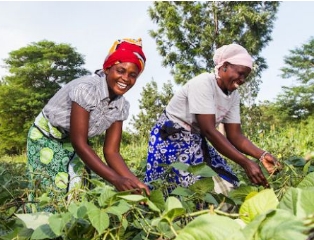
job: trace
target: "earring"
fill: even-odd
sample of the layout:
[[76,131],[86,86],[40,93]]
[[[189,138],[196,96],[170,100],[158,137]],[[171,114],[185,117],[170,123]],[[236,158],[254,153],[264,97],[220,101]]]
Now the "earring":
[[225,73],[227,69],[226,68],[225,66],[223,69],[223,70]]

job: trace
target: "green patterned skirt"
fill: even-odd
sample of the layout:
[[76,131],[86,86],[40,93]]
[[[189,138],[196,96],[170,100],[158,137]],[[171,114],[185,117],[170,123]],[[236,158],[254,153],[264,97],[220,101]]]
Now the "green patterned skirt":
[[81,187],[84,178],[89,176],[89,171],[86,169],[84,164],[75,153],[75,152],[70,142],[61,131],[51,126],[42,113],[36,118],[35,122],[29,131],[27,141],[27,173],[29,184],[29,201],[28,212],[44,211],[53,212],[63,205],[73,197],[73,193],[71,196],[71,190]]

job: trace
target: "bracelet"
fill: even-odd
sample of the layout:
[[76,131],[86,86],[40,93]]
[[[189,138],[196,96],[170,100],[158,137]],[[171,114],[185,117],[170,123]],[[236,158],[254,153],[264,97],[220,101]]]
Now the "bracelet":
[[259,161],[262,162],[266,154],[270,153],[266,151],[264,151],[261,156],[260,155]]

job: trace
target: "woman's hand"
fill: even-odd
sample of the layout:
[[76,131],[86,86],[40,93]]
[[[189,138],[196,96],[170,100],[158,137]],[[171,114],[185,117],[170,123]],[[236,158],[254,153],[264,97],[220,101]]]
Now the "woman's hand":
[[112,183],[116,188],[119,191],[125,191],[134,190],[132,191],[137,192],[139,189],[137,184],[130,178],[125,177],[121,176],[120,176],[116,178],[112,181]]
[[143,190],[145,190],[146,194],[150,196],[150,192],[148,186],[143,183],[139,181],[134,181],[131,179],[126,177],[122,177],[122,176],[118,178],[117,178],[112,182],[118,191],[127,191],[132,190],[132,193],[137,194],[143,194]]
[[141,193],[142,195],[144,190],[146,194],[148,196],[150,196],[150,191],[147,185],[143,183],[140,181],[136,183],[138,184],[137,185],[140,190],[141,190]]
[[276,158],[269,153],[266,153],[262,159],[259,160],[263,163],[263,165],[270,175],[271,174],[275,174],[279,172],[280,171],[282,167],[281,165]]
[[256,162],[249,160],[243,167],[248,177],[252,183],[257,185],[261,185],[265,187],[269,187],[269,184],[262,171],[260,167]]

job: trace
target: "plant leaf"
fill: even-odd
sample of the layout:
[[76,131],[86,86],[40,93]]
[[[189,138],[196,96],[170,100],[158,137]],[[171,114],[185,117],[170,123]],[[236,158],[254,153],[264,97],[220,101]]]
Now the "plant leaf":
[[16,216],[24,222],[27,228],[34,229],[34,230],[38,228],[40,226],[45,224],[49,224],[49,218],[52,214],[51,213],[43,212],[37,212],[39,213],[23,214],[15,214]]
[[131,209],[131,205],[129,204],[124,200],[119,200],[118,205],[116,206],[110,206],[105,209],[106,212],[117,216],[120,220],[122,219],[122,215]]
[[214,182],[212,178],[202,178],[194,183],[194,184],[189,186],[188,188],[194,192],[198,193],[203,195],[210,191],[214,189]]
[[116,195],[116,192],[111,188],[107,188],[109,187],[105,188],[103,192],[101,194],[98,199],[99,206],[103,207],[107,205],[106,204],[112,197]]
[[303,179],[298,185],[297,187],[300,188],[305,188],[310,187],[314,188],[314,172],[310,172],[312,173],[307,174]]
[[185,226],[179,233],[175,240],[205,240],[203,239],[210,240],[241,240],[245,239],[241,231],[241,226],[235,221],[227,217],[217,215],[213,215],[205,214],[207,215],[202,215],[196,218]]
[[277,198],[273,190],[271,189],[264,189],[254,196],[244,201],[244,202],[241,206],[239,211],[240,215],[240,217],[245,223],[249,223],[250,222],[257,216],[268,211],[269,210],[276,209],[279,203]]
[[165,208],[165,202],[164,197],[161,190],[157,189],[159,190],[152,190],[149,197],[149,200],[155,204],[160,210],[164,210]]
[[185,164],[181,162],[177,162],[170,164],[170,166],[179,170],[186,171],[188,171],[189,165],[187,164]]
[[129,194],[131,195],[126,195],[118,196],[118,197],[126,200],[132,202],[137,202],[144,201],[144,203],[147,199],[147,198],[141,195],[133,194]]
[[281,200],[279,204],[279,208],[287,210],[299,218],[304,218],[310,214],[313,214],[314,208],[314,191],[311,189],[306,189],[294,188],[290,187],[287,191]]
[[56,236],[60,236],[62,232],[62,231],[68,222],[70,222],[71,218],[72,218],[72,214],[70,212],[66,212],[68,213],[55,214],[49,217],[49,225],[51,229],[55,234]]
[[304,225],[302,221],[298,219],[286,210],[277,209],[270,214],[267,214],[267,218],[265,219],[260,227],[258,235],[260,239],[266,239],[287,240],[304,240],[308,237],[302,233],[308,229]]
[[194,192],[190,190],[190,189],[179,186],[175,188],[171,193],[172,195],[185,196],[191,196],[193,193]]
[[99,234],[100,236],[103,232],[103,231],[109,227],[109,217],[107,213],[106,213],[104,209],[100,209],[95,206],[94,204],[90,204],[89,207],[87,214],[88,214],[89,219],[94,227],[95,227]]
[[53,239],[57,237],[51,229],[49,225],[47,224],[43,224],[45,225],[42,225],[37,228],[36,228],[31,237],[31,239]]
[[190,172],[194,175],[196,176],[207,177],[212,177],[217,175],[217,173],[205,163],[201,163],[201,164],[194,165],[190,165],[188,169],[188,172]]
[[181,216],[184,212],[185,214],[185,210],[182,205],[182,203],[176,198],[171,196],[167,198],[165,206],[165,210],[162,215],[162,219],[166,219],[169,221],[167,222],[172,222],[176,217]]

